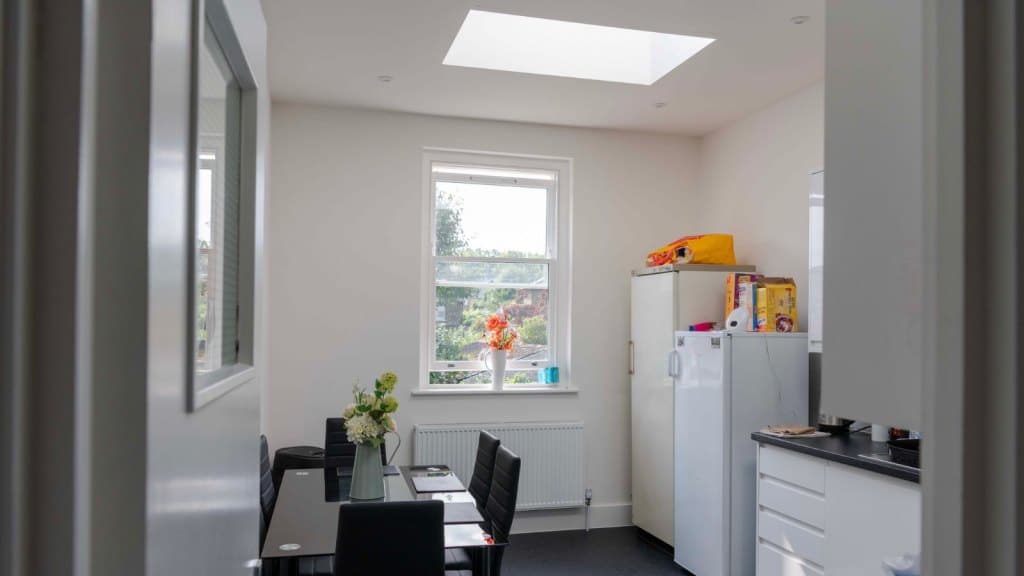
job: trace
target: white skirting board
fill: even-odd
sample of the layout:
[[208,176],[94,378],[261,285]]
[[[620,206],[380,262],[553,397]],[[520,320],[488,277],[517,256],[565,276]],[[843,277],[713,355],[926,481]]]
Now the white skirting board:
[[[559,510],[542,510],[517,512],[512,528],[513,534],[583,530],[585,526],[585,510],[581,508]],[[630,503],[618,503],[616,504],[592,504],[590,512],[590,528],[594,529],[632,526],[632,515]]]

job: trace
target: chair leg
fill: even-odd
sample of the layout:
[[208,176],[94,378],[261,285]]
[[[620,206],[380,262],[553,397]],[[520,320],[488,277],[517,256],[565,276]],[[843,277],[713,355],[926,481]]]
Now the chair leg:
[[473,549],[471,555],[473,562],[472,572],[474,576],[497,576],[493,569],[493,555],[490,548]]
[[480,574],[483,576],[492,576],[492,556],[490,548],[484,548],[479,555],[482,563]]

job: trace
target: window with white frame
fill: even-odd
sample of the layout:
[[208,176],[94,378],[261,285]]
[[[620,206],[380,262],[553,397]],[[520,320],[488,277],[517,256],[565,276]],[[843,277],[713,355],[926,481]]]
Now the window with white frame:
[[[564,363],[564,337],[568,304],[563,296],[568,280],[568,255],[561,250],[560,234],[567,234],[567,210],[560,197],[560,177],[565,171],[556,164],[481,157],[462,155],[435,155],[427,159],[429,194],[429,268],[426,272],[428,306],[424,326],[427,386],[489,388],[495,385],[485,360],[488,349],[485,333],[488,318],[501,311],[519,336],[508,358],[504,387],[539,385],[538,370]],[[568,371],[561,365],[561,379],[565,379]]]

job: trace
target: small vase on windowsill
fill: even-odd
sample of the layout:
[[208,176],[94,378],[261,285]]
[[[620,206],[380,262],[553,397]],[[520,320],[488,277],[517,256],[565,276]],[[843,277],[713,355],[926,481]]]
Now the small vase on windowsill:
[[503,385],[508,354],[519,337],[517,331],[510,325],[509,320],[504,311],[500,309],[497,313],[488,318],[486,322],[486,341],[488,349],[483,358],[485,367],[492,372],[493,389],[499,391],[503,389]]
[[505,375],[507,360],[507,350],[490,349],[485,357],[485,364],[492,374],[493,385],[493,389],[499,391],[503,389],[503,383]]
[[356,445],[356,451],[353,472],[350,489],[350,498],[354,500],[376,500],[384,497],[384,484],[383,467],[379,448],[370,443],[361,443]]

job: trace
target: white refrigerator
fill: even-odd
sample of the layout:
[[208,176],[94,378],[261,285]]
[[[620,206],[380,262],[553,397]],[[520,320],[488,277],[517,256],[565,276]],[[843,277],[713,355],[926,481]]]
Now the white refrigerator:
[[673,265],[635,272],[631,280],[631,331],[629,345],[629,372],[631,383],[631,448],[632,518],[633,524],[671,546],[675,535],[673,509],[674,488],[673,379],[669,374],[667,363],[673,351],[675,331],[687,329],[690,324],[708,321],[724,322],[725,280],[730,272],[754,272],[753,266]]
[[675,332],[675,349],[669,362],[674,381],[674,455],[675,521],[674,561],[697,576],[747,576],[755,573],[756,505],[756,450],[750,434],[770,424],[806,424],[808,416],[808,350],[806,334],[775,334],[735,332]]

